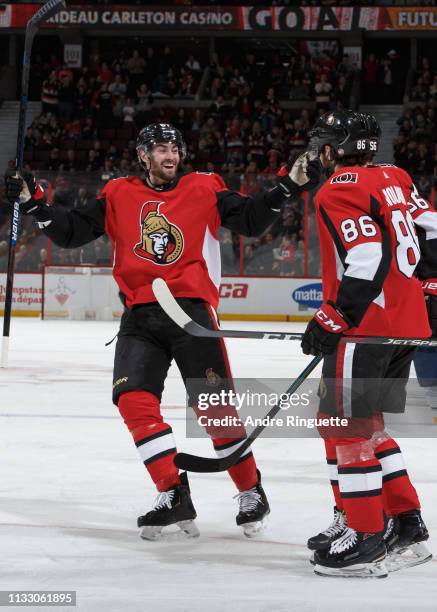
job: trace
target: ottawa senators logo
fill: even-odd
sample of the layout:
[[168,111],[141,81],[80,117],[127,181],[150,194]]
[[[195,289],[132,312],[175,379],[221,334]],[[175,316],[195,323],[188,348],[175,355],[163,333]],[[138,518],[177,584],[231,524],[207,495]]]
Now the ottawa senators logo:
[[140,242],[136,244],[133,250],[138,257],[145,259],[159,265],[174,263],[182,254],[184,245],[183,236],[181,232],[177,226],[171,224],[165,216],[159,212],[159,207],[164,202],[152,202],[150,201],[143,204],[140,216]]
[[221,380],[221,377],[215,372],[214,372],[212,368],[208,368],[205,372],[206,376],[206,384],[209,386],[218,386]]

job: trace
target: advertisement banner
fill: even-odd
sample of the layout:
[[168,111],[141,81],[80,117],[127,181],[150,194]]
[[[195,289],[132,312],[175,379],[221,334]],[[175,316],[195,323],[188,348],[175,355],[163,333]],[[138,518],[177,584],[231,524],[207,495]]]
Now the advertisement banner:
[[419,30],[433,30],[437,29],[437,7],[430,7],[391,7],[386,9],[387,18],[383,29],[388,30],[390,29],[398,31]]
[[[113,29],[134,27],[144,29],[184,30],[188,31],[199,30],[219,31],[224,30],[268,31],[300,32],[305,31],[347,31],[364,30],[368,31],[433,30],[437,27],[437,7],[412,7],[308,6],[242,7],[178,6],[174,7],[146,6],[122,6],[116,5],[97,6],[91,4],[83,6],[69,6],[46,23],[43,27],[104,27]],[[24,28],[28,21],[41,5],[30,4],[0,4],[0,28]]]
[[74,267],[49,267],[45,268],[44,279],[44,294],[43,319],[103,320],[112,320],[121,318],[123,308],[118,295],[118,289],[112,275],[112,268]]
[[[70,6],[65,10],[61,11],[41,27],[77,26],[84,27],[94,26],[107,27],[127,27],[131,26],[181,30],[206,29],[220,30],[225,29],[240,29],[240,7],[172,7],[164,8],[157,6],[153,7],[123,6],[114,5],[110,6]],[[2,5],[10,8],[11,14],[7,26],[2,26],[0,21],[0,27],[9,27],[24,28],[28,20],[41,6],[34,4],[22,4],[20,5]]]
[[[29,274],[21,273],[14,274],[14,282],[12,308],[13,315],[32,316],[39,316],[41,312],[42,298],[42,278],[40,273]],[[4,315],[4,307],[6,291],[6,274],[0,274],[0,314]]]
[[322,287],[320,278],[282,278],[234,277],[223,277],[220,290],[219,314],[224,318],[295,320],[308,320],[322,303]]

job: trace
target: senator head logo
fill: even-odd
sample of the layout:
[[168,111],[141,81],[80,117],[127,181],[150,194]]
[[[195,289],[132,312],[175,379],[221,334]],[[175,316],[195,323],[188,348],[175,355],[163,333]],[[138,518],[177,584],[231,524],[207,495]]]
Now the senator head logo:
[[160,206],[164,202],[149,202],[143,204],[140,216],[140,242],[136,244],[133,250],[135,254],[139,257],[160,265],[174,263],[182,254],[184,245],[182,233],[178,227],[170,222],[159,210]]

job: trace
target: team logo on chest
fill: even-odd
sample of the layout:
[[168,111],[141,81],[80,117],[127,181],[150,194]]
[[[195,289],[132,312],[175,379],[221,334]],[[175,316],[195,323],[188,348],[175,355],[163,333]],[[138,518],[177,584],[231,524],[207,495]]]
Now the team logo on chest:
[[184,242],[182,233],[178,227],[170,222],[160,211],[160,206],[163,202],[150,201],[143,204],[140,215],[140,242],[136,244],[133,250],[136,255],[141,258],[152,262],[159,265],[173,263],[180,258],[183,251]]

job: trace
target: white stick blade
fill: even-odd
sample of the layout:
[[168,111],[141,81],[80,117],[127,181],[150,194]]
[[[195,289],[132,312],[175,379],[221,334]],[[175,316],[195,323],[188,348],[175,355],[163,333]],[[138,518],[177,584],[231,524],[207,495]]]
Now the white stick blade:
[[186,314],[176,301],[164,279],[160,278],[156,278],[152,283],[152,290],[156,299],[163,309],[173,321],[177,323],[180,327],[184,329],[186,325],[192,322],[191,318]]
[[1,359],[0,363],[0,367],[4,368],[7,367],[8,360],[9,346],[9,336],[3,336],[2,341]]

